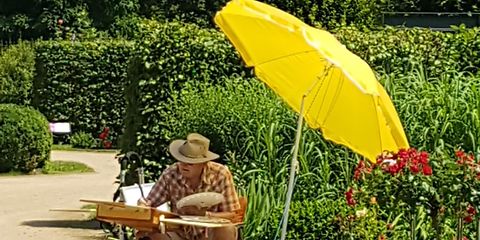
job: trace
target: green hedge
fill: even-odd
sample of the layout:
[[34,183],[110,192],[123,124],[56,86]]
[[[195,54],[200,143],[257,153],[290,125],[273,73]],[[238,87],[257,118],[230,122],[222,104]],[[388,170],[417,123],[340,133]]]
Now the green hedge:
[[[380,20],[379,15],[381,7],[380,0],[367,1],[365,0],[347,0],[343,1],[325,0],[318,1],[310,0],[297,1],[287,0],[267,0],[261,1],[277,7],[297,17],[311,25],[329,28],[334,28],[340,25],[353,23],[370,26],[377,24]],[[215,13],[225,6],[228,0],[218,0],[198,1],[192,0],[178,1],[172,0],[160,1],[146,0],[144,3],[145,15],[170,20],[174,19],[186,22],[195,23],[204,26],[214,26],[213,19]]]
[[111,136],[115,143],[118,136],[122,131],[125,111],[125,100],[124,93],[128,62],[133,50],[133,44],[126,41],[113,40],[109,41],[81,42],[67,42],[49,41],[39,42],[36,46],[36,72],[32,104],[46,116],[49,121],[64,121],[71,122],[73,133],[82,131],[91,134],[97,138],[105,126],[111,128]]
[[30,107],[25,107],[12,104],[0,104],[0,172],[7,172],[12,170],[26,172],[30,172],[35,169],[41,167],[49,160],[52,143],[52,136],[49,130],[48,123],[45,117],[38,111]]
[[385,3],[384,9],[386,11],[395,11],[400,12],[404,11],[421,12],[480,12],[480,3],[476,0],[388,0],[383,2]]
[[480,67],[480,28],[468,29],[461,27],[452,33],[441,32],[424,29],[401,29],[389,27],[381,30],[373,31],[365,31],[350,27],[338,29],[335,33],[337,38],[349,49],[365,60],[373,67],[379,70],[390,72],[396,71],[402,73],[409,71],[417,65],[423,65],[430,75],[438,76],[442,73],[449,71],[467,71],[476,73]]
[[34,73],[35,53],[31,43],[25,42],[21,42],[18,44],[12,45],[3,50],[0,49],[0,103],[11,103],[23,105],[30,103],[32,83]]
[[185,83],[203,82],[222,83],[227,77],[235,75],[248,75],[233,48],[218,31],[203,29],[191,24],[175,23],[162,24],[152,21],[142,23],[142,35],[137,45],[137,56],[129,67],[129,86],[127,90],[127,115],[123,145],[123,150],[141,150],[143,156],[148,160],[160,161],[164,158],[163,149],[158,146],[165,146],[174,136],[165,134],[163,130],[168,123],[167,116],[172,113],[165,110],[172,95],[181,90]]
[[[295,201],[291,201],[286,239],[303,239],[307,240],[328,239],[354,239],[358,240],[369,239],[378,239],[382,235],[387,236],[386,222],[378,214],[378,210],[375,206],[369,207],[365,215],[357,215],[357,211],[362,210],[347,205],[344,199],[324,198],[318,200],[310,200],[306,199]],[[280,238],[281,230],[279,226],[283,211],[283,206],[271,212],[268,227],[264,228],[263,232],[258,232],[253,236],[246,236],[246,239],[271,239]]]

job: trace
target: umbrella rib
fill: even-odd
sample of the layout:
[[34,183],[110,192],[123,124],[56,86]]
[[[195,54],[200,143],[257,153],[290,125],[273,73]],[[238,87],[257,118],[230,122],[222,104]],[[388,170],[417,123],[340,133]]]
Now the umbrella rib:
[[[318,77],[318,80],[314,82],[308,91],[304,94],[307,95],[312,91],[316,84],[317,85],[320,81],[320,85],[315,93],[313,98],[309,107],[305,113],[306,114],[308,113],[314,104],[313,103],[317,97],[321,89],[324,82],[322,78],[324,78],[328,77],[328,74],[331,68],[332,68],[332,64],[328,64],[330,65],[326,66],[322,77]],[[320,109],[318,109],[317,114],[317,115],[315,118],[315,123],[318,123],[317,119],[323,105],[323,103],[325,99],[325,95],[324,94],[323,99],[320,105]],[[328,90],[328,85],[327,88]]]
[[[339,81],[340,81],[335,90],[335,94],[334,95],[327,111],[323,120],[322,125],[324,125],[327,119],[331,113],[338,98],[340,94],[341,90],[342,87],[345,81],[345,76],[342,75],[342,76]],[[333,77],[331,73],[330,78],[332,78]],[[319,110],[319,112],[318,115],[320,112]],[[331,82],[330,80],[329,82]]]
[[[258,66],[272,62],[285,58],[292,57],[297,55],[306,54],[313,52],[319,52],[316,50],[310,50],[308,51],[302,51],[293,53],[286,55],[281,56],[271,59],[268,60],[260,63],[254,65]],[[324,58],[320,60],[329,61],[325,58]]]

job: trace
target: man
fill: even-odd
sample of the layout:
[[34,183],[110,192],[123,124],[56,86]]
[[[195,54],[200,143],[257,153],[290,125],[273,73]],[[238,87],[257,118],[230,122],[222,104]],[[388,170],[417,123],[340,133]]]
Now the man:
[[[217,154],[209,151],[209,139],[197,133],[193,133],[188,135],[186,140],[176,140],[171,143],[169,147],[170,153],[178,162],[167,168],[153,187],[146,199],[139,199],[139,205],[144,205],[152,207],[157,207],[167,202],[170,202],[172,212],[187,215],[208,216],[228,219],[233,220],[237,217],[237,212],[240,208],[238,197],[233,182],[232,176],[229,170],[222,165],[211,161],[220,158]],[[210,229],[187,227],[182,227],[164,234],[156,233],[138,233],[137,239],[148,235],[149,239],[172,240],[196,240],[201,239],[224,240],[236,240],[236,227],[214,228]],[[224,197],[224,201],[221,203],[208,209],[199,209],[195,207],[185,207],[177,210],[176,205],[179,200],[186,196],[201,192],[216,192],[221,193]]]

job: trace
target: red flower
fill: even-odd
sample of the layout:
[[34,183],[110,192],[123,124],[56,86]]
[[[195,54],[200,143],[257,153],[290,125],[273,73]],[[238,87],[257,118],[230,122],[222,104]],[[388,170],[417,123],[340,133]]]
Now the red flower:
[[381,240],[386,240],[386,238],[383,234],[381,235],[380,235],[378,239]]
[[475,208],[471,205],[469,205],[467,209],[467,212],[471,215],[476,215],[476,213],[477,213]]
[[418,165],[411,165],[410,167],[410,171],[415,174],[419,172],[419,168]]
[[420,163],[425,164],[429,163],[428,162],[428,153],[426,152],[421,152],[420,155]]
[[458,158],[462,158],[466,155],[465,154],[462,150],[457,150],[455,153],[455,154]]
[[110,131],[109,127],[104,127],[103,132],[105,133],[109,133],[109,129]]
[[363,160],[361,160],[358,164],[354,171],[354,178],[355,180],[359,180],[361,176],[361,174],[364,170],[365,168],[365,164]]
[[351,188],[345,193],[347,203],[349,206],[353,206],[357,203],[356,202],[353,198],[353,189]]
[[408,151],[408,153],[410,157],[414,157],[418,155],[416,154],[418,154],[416,149],[414,148],[410,148]]
[[112,142],[110,141],[104,141],[104,143],[103,144],[105,149],[110,149],[112,146]]
[[405,158],[405,160],[409,158],[409,152],[408,154],[407,150],[403,149],[400,149],[398,153],[398,157],[400,160],[404,160]]
[[465,222],[467,223],[471,223],[473,220],[472,216],[466,216],[464,219]]
[[357,169],[355,169],[354,174],[354,178],[357,182],[359,180],[361,175],[361,171]]
[[99,136],[99,137],[101,140],[105,140],[106,139],[108,134],[104,132],[102,132]]
[[424,175],[428,175],[426,176],[432,175],[432,168],[428,165],[423,165],[423,169],[422,170]]
[[464,236],[463,235],[462,240],[469,240],[468,237]]

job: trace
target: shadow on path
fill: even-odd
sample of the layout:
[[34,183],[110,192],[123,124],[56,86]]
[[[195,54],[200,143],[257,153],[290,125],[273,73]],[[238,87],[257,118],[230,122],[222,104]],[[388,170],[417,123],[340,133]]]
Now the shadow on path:
[[93,230],[100,229],[100,225],[98,221],[90,220],[33,220],[29,221],[25,221],[20,224],[23,225],[33,227],[37,227],[58,228],[64,228],[85,229],[91,229]]

